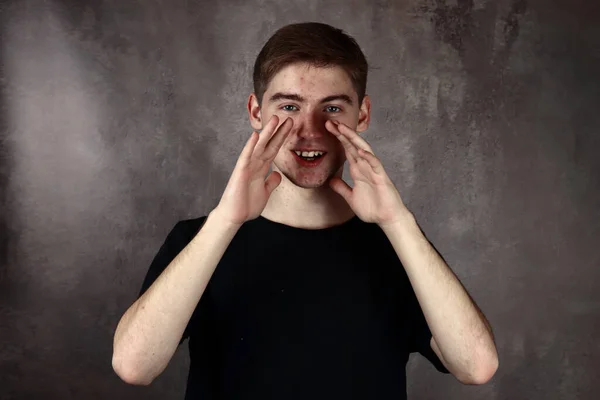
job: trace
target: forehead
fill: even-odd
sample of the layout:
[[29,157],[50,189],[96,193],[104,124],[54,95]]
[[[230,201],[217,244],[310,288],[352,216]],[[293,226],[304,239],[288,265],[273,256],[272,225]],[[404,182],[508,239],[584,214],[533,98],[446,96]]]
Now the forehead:
[[320,98],[331,93],[332,91],[354,95],[352,83],[347,73],[340,66],[334,66],[323,68],[319,67],[315,67],[305,63],[295,63],[287,66],[281,69],[271,80],[267,88],[266,92],[273,92],[284,91],[295,92],[308,98]]

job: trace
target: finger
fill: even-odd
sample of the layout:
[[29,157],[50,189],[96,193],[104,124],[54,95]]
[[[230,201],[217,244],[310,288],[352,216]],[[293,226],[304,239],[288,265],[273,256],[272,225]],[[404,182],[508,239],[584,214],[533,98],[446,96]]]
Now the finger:
[[339,139],[342,144],[346,152],[346,156],[349,162],[353,163],[357,163],[358,153],[356,147],[344,136],[340,134],[335,136]]
[[282,178],[280,173],[276,171],[272,171],[269,175],[265,181],[265,188],[270,196],[273,191],[273,190],[277,188],[281,182]]
[[254,153],[259,155],[263,153],[266,146],[269,142],[272,136],[273,136],[280,121],[278,116],[274,114],[269,120],[260,133],[258,142],[255,149]]
[[282,145],[291,131],[293,124],[293,118],[288,117],[279,127],[268,144],[264,152],[263,159],[270,161],[275,158],[279,151]]
[[259,139],[259,134],[255,131],[253,131],[250,137],[247,141],[239,157],[238,162],[239,165],[246,165],[250,162],[251,156],[257,143]]
[[373,153],[365,151],[366,150],[360,149],[358,151],[358,155],[364,159],[369,165],[376,174],[381,175],[383,172],[383,166],[380,161]]
[[338,194],[343,197],[346,202],[350,204],[352,193],[352,188],[342,179],[338,177],[332,177],[329,182],[329,186]]
[[360,148],[373,153],[373,151],[369,144],[356,132],[350,128],[340,121],[336,121],[337,123],[336,127],[340,133],[356,146],[356,148]]

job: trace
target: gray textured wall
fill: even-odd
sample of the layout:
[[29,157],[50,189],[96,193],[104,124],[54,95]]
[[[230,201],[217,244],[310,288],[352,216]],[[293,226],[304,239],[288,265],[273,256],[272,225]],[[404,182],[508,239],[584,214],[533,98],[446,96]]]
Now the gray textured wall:
[[0,399],[174,399],[183,397],[188,364],[187,345],[180,348],[166,371],[149,387],[133,387],[121,382],[111,369],[112,338],[119,317],[134,300],[150,261],[176,220],[203,215],[216,205],[243,144],[251,131],[245,106],[251,87],[251,68],[259,49],[276,29],[290,22],[322,21],[344,29],[358,40],[372,66],[367,89],[373,100],[373,120],[366,137],[426,233],[484,311],[495,330],[501,367],[491,382],[483,386],[463,386],[452,377],[439,375],[421,356],[413,355],[408,368],[410,398],[418,399],[596,399],[600,390],[598,375],[600,367],[600,268],[600,188],[600,90],[600,10],[597,1],[514,0],[342,1],[152,1],[84,0],[23,1],[2,2],[0,188]]

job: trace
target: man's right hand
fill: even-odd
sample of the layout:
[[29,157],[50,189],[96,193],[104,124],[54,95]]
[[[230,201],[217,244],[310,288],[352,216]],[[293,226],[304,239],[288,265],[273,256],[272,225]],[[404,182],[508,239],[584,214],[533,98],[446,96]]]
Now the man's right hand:
[[280,183],[282,179],[281,174],[273,170],[265,180],[266,175],[279,150],[290,132],[293,125],[293,118],[288,118],[277,128],[279,121],[278,116],[273,115],[260,134],[254,130],[242,151],[219,203],[213,212],[217,213],[221,219],[234,225],[241,225],[245,222],[257,218],[263,211],[272,192]]

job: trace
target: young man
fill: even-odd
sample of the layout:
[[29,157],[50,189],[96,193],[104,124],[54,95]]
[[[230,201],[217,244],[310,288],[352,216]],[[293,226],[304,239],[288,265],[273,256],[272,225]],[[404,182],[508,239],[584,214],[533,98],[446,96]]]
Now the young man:
[[[113,369],[126,383],[148,385],[164,370],[178,346],[189,336],[190,368],[185,399],[406,399],[405,365],[411,352],[421,352],[440,372],[451,373],[464,384],[484,384],[496,371],[498,360],[490,325],[452,272],[426,240],[378,158],[359,133],[366,131],[370,118],[370,99],[365,93],[368,64],[356,42],[341,31],[321,23],[292,24],[278,30],[259,53],[254,70],[254,92],[249,97],[248,110],[253,132],[241,153],[218,206],[206,216],[176,223],[150,266],[137,300],[121,318],[114,337]],[[352,189],[341,178],[346,159],[354,185]]]

